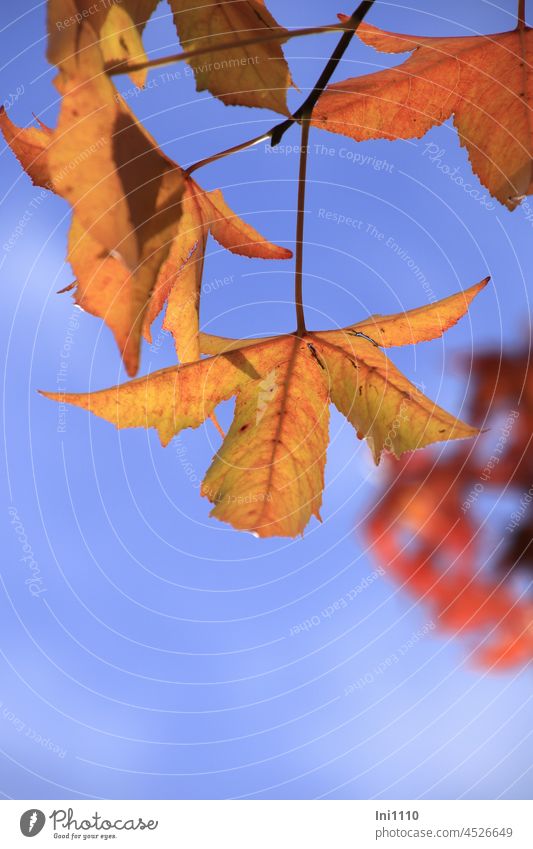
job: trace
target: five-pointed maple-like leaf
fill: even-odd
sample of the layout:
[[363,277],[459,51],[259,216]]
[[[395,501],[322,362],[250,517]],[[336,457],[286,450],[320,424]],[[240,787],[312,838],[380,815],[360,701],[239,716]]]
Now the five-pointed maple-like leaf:
[[[181,42],[185,49],[210,48],[208,52],[188,60],[194,71],[198,91],[208,90],[228,105],[238,105],[268,108],[287,115],[286,93],[291,81],[291,75],[282,51],[281,40],[261,43],[261,35],[271,35],[273,30],[284,36],[287,31],[280,27],[264,5],[265,0],[178,0],[169,0],[174,16],[174,21]],[[239,37],[244,41],[252,37],[258,39],[256,44],[221,50],[218,45]]]
[[[108,65],[112,65],[124,62],[141,63],[147,60],[142,43],[142,34],[145,26],[160,0],[101,0],[89,6],[85,0],[49,0],[48,9],[48,58],[51,63],[61,67],[67,66],[72,58],[72,54],[75,49],[75,32],[82,28],[86,20],[90,18],[90,25],[97,35],[104,62]],[[146,80],[147,70],[140,70],[130,74],[132,81],[138,86],[143,86]]]
[[[34,182],[66,198],[74,207],[73,222],[69,238],[69,256],[78,284],[77,301],[86,310],[104,319],[113,332],[129,374],[135,374],[138,364],[140,340],[145,311],[161,265],[166,258],[179,221],[184,181],[182,171],[164,156],[127,109],[107,90],[108,98],[103,98],[91,91],[92,81],[87,89],[82,84],[65,94],[58,128],[54,131],[43,129],[17,130],[4,112],[0,113],[0,124],[7,141]],[[100,83],[105,90],[111,84],[102,77]]]
[[358,141],[377,138],[394,139],[420,138],[433,126],[443,124],[452,114],[462,144],[466,146],[473,169],[481,181],[500,202],[513,209],[523,196],[533,191],[533,168],[531,133],[533,31],[527,27],[493,35],[458,37],[428,37],[394,34],[363,23],[356,34],[367,44],[381,51],[391,53],[413,52],[403,65],[330,85],[318,101],[313,116],[313,125],[349,136]]
[[[129,373],[135,374],[138,367],[140,332],[143,327],[146,338],[150,339],[149,327],[168,299],[164,326],[174,334],[178,356],[182,362],[198,358],[198,306],[205,245],[209,231],[224,248],[249,257],[276,259],[291,257],[291,251],[268,242],[253,228],[237,217],[226,204],[220,191],[204,192],[193,179],[187,178],[177,164],[158,153],[169,168],[168,177],[183,187],[183,196],[169,207],[162,231],[157,233],[157,215],[153,218],[154,234],[147,230],[148,239],[143,248],[145,259],[131,270],[119,252],[100,242],[91,221],[91,204],[86,196],[76,204],[69,239],[69,259],[76,277],[76,302],[85,310],[104,319],[113,332]],[[74,159],[72,167],[53,179],[49,159],[57,133],[46,127],[21,129],[13,124],[4,110],[0,110],[0,131],[35,184],[60,192],[63,179],[69,179],[78,166]],[[142,218],[144,208],[149,209],[149,188],[139,183],[142,190],[136,210],[138,220]],[[144,171],[142,162],[137,162],[132,177],[137,173],[139,181],[151,176]],[[102,198],[91,191],[92,206],[97,207],[108,195],[102,186]],[[91,153],[80,159],[80,166],[90,167]],[[156,184],[152,179],[152,189],[156,191]],[[80,192],[79,185],[72,190]]]
[[[83,407],[121,427],[155,427],[164,446],[184,427],[198,427],[215,409],[216,405],[236,394],[235,419],[204,480],[202,491],[215,505],[212,515],[238,528],[265,536],[294,536],[303,531],[312,514],[319,518],[328,435],[328,404],[332,401],[354,426],[359,437],[367,439],[377,464],[384,449],[396,455],[439,441],[469,437],[479,432],[444,411],[420,392],[389,360],[368,334],[377,326],[375,318],[341,330],[241,341],[202,336],[202,348],[216,352],[211,357],[190,364],[165,369],[134,381],[94,393],[64,395],[44,393],[50,398]],[[426,309],[431,319],[427,321],[422,310],[376,319],[387,345],[400,345],[438,337],[465,312],[471,299],[484,287],[484,282]]]

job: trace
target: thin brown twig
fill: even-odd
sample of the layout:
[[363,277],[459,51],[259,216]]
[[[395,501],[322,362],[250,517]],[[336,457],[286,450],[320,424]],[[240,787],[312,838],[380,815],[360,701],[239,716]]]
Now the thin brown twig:
[[308,96],[296,111],[287,119],[276,125],[268,132],[196,162],[187,168],[185,173],[189,175],[199,168],[232,154],[238,152],[270,138],[272,146],[278,144],[286,131],[296,122],[301,123],[301,140],[299,170],[296,233],[294,299],[297,322],[296,334],[301,337],[306,333],[303,299],[303,262],[305,202],[309,132],[312,113],[317,102],[327,85],[352,39],[359,25],[373,5],[376,0],[363,0],[350,17],[343,24],[344,31],[328,61]]
[[317,34],[340,31],[345,29],[347,24],[343,22],[338,22],[333,24],[290,30],[286,30],[280,27],[280,32],[272,31],[261,34],[258,38],[257,34],[246,38],[233,39],[213,46],[212,43],[159,58],[132,63],[125,61],[110,63],[106,66],[106,73],[110,76],[125,74],[156,68],[198,57],[204,54],[270,42],[278,40],[283,41],[293,38]]
[[315,105],[337,67],[357,28],[373,4],[374,0],[367,0],[360,4],[346,23],[346,29],[309,95],[291,118],[274,128],[271,134],[271,145],[278,144],[286,130],[296,121],[301,121],[301,138],[298,189],[295,258],[295,275],[294,296],[297,324],[296,334],[300,337],[306,332],[303,298],[303,264],[305,199],[310,122]]
[[231,154],[239,152],[255,145],[270,138],[271,131],[224,150],[216,153],[196,162],[185,169],[185,174],[189,175],[198,169],[214,162]]
[[190,174],[202,167],[234,153],[239,152],[269,138],[273,147],[279,143],[283,135],[295,122],[299,122],[304,114],[311,114],[315,105],[337,67],[343,55],[350,43],[359,25],[373,5],[376,0],[364,0],[359,5],[350,18],[343,22],[342,28],[344,31],[331,56],[307,98],[295,112],[287,119],[271,128],[268,132],[240,144],[219,152],[194,163],[186,169],[186,174]]
[[296,332],[301,337],[306,331],[303,301],[303,246],[305,207],[306,177],[309,139],[310,117],[302,117],[301,126],[301,140],[298,185],[297,218],[296,227],[295,262],[294,300],[297,320]]
[[356,31],[366,15],[372,7],[376,0],[363,0],[350,17],[344,23],[344,32],[309,95],[296,112],[285,122],[277,126],[272,134],[272,145],[278,144],[283,134],[294,121],[298,121],[304,116],[310,116],[317,102],[330,80],[345,52],[351,42]]

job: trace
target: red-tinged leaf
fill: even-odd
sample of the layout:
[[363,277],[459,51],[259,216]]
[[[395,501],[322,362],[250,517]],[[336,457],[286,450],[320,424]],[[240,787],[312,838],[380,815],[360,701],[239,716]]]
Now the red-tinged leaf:
[[318,102],[313,115],[313,125],[354,138],[358,141],[377,138],[392,139],[420,138],[432,127],[441,124],[452,116],[462,144],[466,146],[474,171],[493,196],[512,210],[533,188],[531,129],[531,71],[533,56],[533,31],[528,28],[490,35],[459,37],[426,37],[395,34],[362,23],[356,34],[367,44],[389,53],[411,52],[411,56],[400,66],[336,83],[329,86]]

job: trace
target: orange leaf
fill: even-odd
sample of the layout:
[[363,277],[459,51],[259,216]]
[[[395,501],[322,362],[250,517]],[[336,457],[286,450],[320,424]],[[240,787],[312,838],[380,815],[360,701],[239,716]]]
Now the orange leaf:
[[331,84],[317,103],[313,116],[314,125],[359,140],[420,138],[433,126],[443,124],[452,114],[462,144],[466,146],[474,171],[493,196],[512,210],[525,194],[533,191],[530,100],[530,72],[533,56],[533,32],[529,28],[491,35],[460,37],[425,37],[393,34],[362,23],[356,34],[367,44],[388,53],[413,52],[401,66]]
[[[84,0],[49,0],[48,23],[48,57],[50,62],[62,67],[68,62],[75,47],[76,35],[88,19],[98,39],[104,62],[111,65],[123,62],[141,63],[147,60],[142,43],[142,34],[145,26],[160,0],[101,0],[89,6]],[[146,78],[147,70],[134,72],[130,75],[133,82],[139,86],[143,86]]]
[[196,427],[213,413],[217,404],[236,394],[235,419],[204,481],[202,491],[215,505],[212,515],[240,529],[249,530],[261,536],[294,536],[303,531],[312,514],[319,517],[328,434],[329,403],[333,402],[355,427],[358,437],[367,439],[377,463],[384,449],[398,455],[437,441],[473,436],[478,432],[438,407],[412,385],[370,339],[344,331],[316,332],[240,342],[201,336],[200,343],[222,351],[207,359],[163,370],[131,382],[99,392],[69,395],[45,393],[50,398],[83,407],[120,427],[156,427],[164,445],[185,427]]
[[[253,228],[233,213],[226,204],[220,191],[204,193],[194,180],[185,177],[179,166],[163,155],[131,115],[127,136],[130,145],[134,132],[144,152],[135,158],[135,148],[127,147],[124,151],[131,189],[127,190],[115,181],[107,186],[105,179],[81,196],[84,169],[91,184],[90,166],[112,168],[112,163],[93,162],[93,152],[73,158],[53,183],[50,160],[51,146],[58,137],[59,129],[17,128],[0,108],[0,129],[22,166],[36,184],[66,194],[61,188],[65,179],[72,180],[71,193],[80,195],[80,201],[76,203],[69,240],[69,259],[77,279],[76,301],[84,310],[103,319],[113,332],[129,374],[135,374],[138,367],[140,331],[150,340],[150,325],[168,300],[164,326],[174,335],[178,356],[183,363],[198,358],[198,305],[206,240],[209,232],[225,247],[237,254],[268,259],[290,258],[291,251],[268,242]],[[131,223],[125,225],[126,236],[132,236],[134,249],[140,237],[142,254],[137,266],[131,270],[120,252],[123,239],[114,250],[110,226],[101,231],[93,217],[114,191],[132,207]],[[165,185],[176,186],[176,194],[168,198],[167,208],[163,207],[160,214],[149,212],[165,193]],[[164,163],[165,173],[161,181],[152,176],[159,163]],[[122,102],[117,94],[113,109]],[[130,171],[127,156],[134,156]],[[111,211],[105,219],[108,224],[113,218]],[[114,148],[110,147],[107,154],[115,156]],[[175,202],[181,188],[184,196]],[[103,245],[99,235],[108,236]]]
[[235,253],[250,257],[269,259],[283,259],[292,257],[291,251],[268,242],[253,228],[233,213],[226,203],[220,191],[204,192],[193,179],[187,177],[182,205],[183,214],[167,260],[161,270],[145,321],[144,336],[151,342],[150,326],[167,301],[163,328],[173,334],[178,359],[183,363],[198,359],[200,355],[199,338],[199,303],[205,250],[208,234],[212,234],[220,244]]

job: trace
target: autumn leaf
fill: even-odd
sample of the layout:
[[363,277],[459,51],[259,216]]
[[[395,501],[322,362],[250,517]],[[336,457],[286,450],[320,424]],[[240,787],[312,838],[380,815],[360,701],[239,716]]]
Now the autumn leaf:
[[[73,34],[80,30],[89,18],[91,27],[97,36],[105,65],[112,66],[123,62],[142,63],[147,61],[142,42],[142,34],[145,26],[160,0],[101,0],[89,6],[84,0],[50,0],[48,7],[48,58],[51,63],[61,67],[68,65],[76,48]],[[143,70],[130,73],[131,80],[141,88],[146,80],[147,70]]]
[[[47,142],[46,159],[52,188],[73,206],[76,218],[70,238],[71,260],[77,278],[81,305],[105,319],[113,331],[129,374],[134,374],[138,369],[140,341],[146,308],[161,266],[168,254],[180,215],[184,181],[182,171],[163,154],[153,139],[135,118],[104,71],[104,60],[98,36],[89,16],[76,26],[72,25],[61,32],[61,43],[50,43],[51,60],[59,62],[59,73],[54,82],[62,97],[58,125]],[[75,4],[54,0],[49,10],[52,21]],[[90,286],[92,290],[83,304],[85,290]]]
[[[313,514],[319,519],[328,435],[329,402],[334,404],[349,420],[360,438],[368,441],[377,464],[384,450],[397,456],[437,441],[470,437],[479,432],[434,404],[408,380],[362,330],[346,329],[241,341],[201,335],[202,346],[216,352],[211,357],[189,364],[166,369],[122,385],[94,393],[76,394],[44,393],[46,397],[84,407],[119,427],[155,427],[164,446],[185,427],[198,427],[222,401],[236,396],[235,416],[231,427],[204,480],[202,492],[215,506],[211,514],[238,529],[251,531],[260,536],[294,536],[302,532]],[[435,321],[432,332],[417,309],[408,342],[440,337],[446,325],[456,322],[459,302],[465,314],[469,300],[485,284],[479,284],[455,298],[441,303],[442,322]],[[392,344],[406,344],[405,313],[397,316],[397,334],[393,315],[386,318]],[[434,313],[435,305],[425,308]]]
[[[178,356],[182,362],[198,358],[198,306],[205,245],[209,232],[223,246],[238,254],[269,259],[290,258],[291,251],[272,244],[232,212],[219,191],[205,192],[173,162],[161,154],[148,135],[144,138],[142,126],[134,123],[129,126],[151,145],[132,165],[131,189],[125,192],[139,222],[132,234],[147,233],[140,260],[132,271],[120,252],[101,242],[91,221],[91,208],[97,208],[114,189],[120,194],[120,186],[102,187],[102,194],[88,190],[93,201],[86,196],[75,207],[69,238],[68,257],[76,277],[76,301],[85,311],[102,318],[113,331],[129,374],[134,375],[138,369],[140,331],[150,340],[150,325],[168,300],[164,326],[174,335]],[[22,166],[37,185],[57,191],[65,179],[78,169],[76,161],[54,180],[50,164],[50,154],[59,130],[54,131],[44,126],[22,129],[13,124],[4,110],[0,110],[0,129]],[[143,210],[156,206],[160,192],[148,166],[151,154],[161,158],[168,169],[165,179],[176,182],[176,194],[163,217],[154,216],[142,231]],[[91,153],[79,159],[79,168],[90,167]],[[140,185],[138,203],[134,203],[135,191],[133,184],[136,178]],[[146,177],[157,197],[151,201],[149,187],[141,184]],[[81,192],[80,183],[76,182],[72,192]],[[178,195],[182,186],[183,196]]]
[[[11,124],[5,113],[0,114],[0,122],[6,139],[34,182],[59,194],[73,204],[74,214],[69,239],[69,259],[77,279],[77,301],[85,310],[104,319],[113,332],[129,374],[135,374],[138,369],[140,341],[145,311],[161,266],[167,256],[179,221],[184,180],[182,171],[161,153],[126,108],[121,112],[120,102],[109,99],[98,106],[99,101],[73,94],[72,99],[65,95],[58,128],[54,131],[33,129],[20,131]],[[93,122],[93,111],[98,113],[98,122]],[[95,182],[93,174],[101,175]]]
[[[194,71],[198,91],[208,90],[226,104],[268,108],[288,116],[286,93],[291,83],[291,75],[281,48],[281,42],[287,31],[278,25],[264,4],[263,0],[169,0],[174,16],[174,21],[182,46],[189,51],[196,48],[207,49],[201,56],[191,58],[188,62]],[[244,39],[258,38],[258,43],[221,51],[218,46],[240,36]],[[280,41],[259,42],[262,34],[271,35],[273,30],[280,33]]]
[[448,462],[437,462],[434,456],[410,457],[394,471],[394,479],[364,525],[370,551],[396,582],[430,610],[440,630],[467,638],[472,647],[473,662],[479,667],[509,667],[529,662],[533,654],[533,602],[527,596],[519,597],[507,583],[482,572],[483,555],[480,529],[470,513],[461,510],[465,491],[479,483],[479,471],[465,453]]
[[533,51],[533,31],[527,28],[491,35],[460,37],[428,37],[394,34],[363,23],[356,33],[367,44],[384,53],[413,53],[401,66],[331,84],[318,101],[313,116],[315,126],[348,136],[356,140],[421,138],[431,127],[441,124],[452,116],[462,144],[466,146],[473,169],[493,196],[512,210],[532,189],[531,98],[531,58]]
[[504,353],[499,348],[464,357],[463,367],[471,385],[468,398],[469,418],[483,426],[493,425],[474,443],[444,455],[435,452],[409,457],[398,464],[388,464],[382,493],[363,526],[371,551],[393,579],[431,609],[441,630],[468,637],[476,666],[504,668],[530,662],[533,655],[533,599],[531,595],[532,545],[531,481],[533,477],[531,445],[533,422],[533,374],[527,345],[523,349]]

